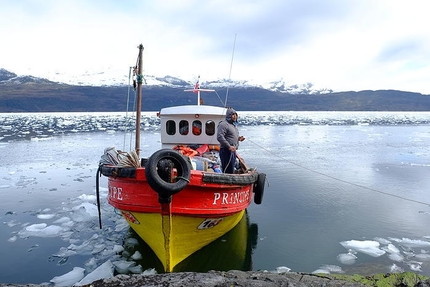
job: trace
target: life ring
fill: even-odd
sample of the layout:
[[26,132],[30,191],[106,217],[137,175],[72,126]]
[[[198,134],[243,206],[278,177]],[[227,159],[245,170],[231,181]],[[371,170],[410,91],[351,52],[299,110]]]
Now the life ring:
[[254,203],[257,204],[261,204],[262,202],[263,197],[264,193],[264,187],[265,183],[266,175],[265,173],[259,173],[258,176],[257,180],[254,184]]
[[[191,167],[189,162],[179,152],[169,149],[161,149],[152,154],[145,167],[145,173],[147,181],[151,188],[159,194],[159,203],[169,203],[172,195],[177,193],[188,185],[191,174]],[[172,175],[172,169],[176,168],[175,178],[166,178],[166,174]],[[166,172],[166,166],[170,166],[171,169]]]

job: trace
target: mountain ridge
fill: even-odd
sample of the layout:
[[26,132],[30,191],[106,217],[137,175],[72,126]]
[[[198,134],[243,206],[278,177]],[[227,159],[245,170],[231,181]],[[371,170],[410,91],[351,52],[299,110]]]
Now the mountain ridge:
[[[330,89],[323,88],[321,89],[316,89],[312,83],[296,84],[288,85],[285,80],[281,79],[275,80],[262,84],[253,83],[243,80],[243,81],[227,79],[212,79],[200,83],[201,87],[210,88],[228,87],[231,88],[259,88],[269,90],[273,92],[289,93],[294,94],[320,94],[334,92]],[[30,75],[20,76],[3,68],[0,68],[0,84],[17,83],[23,79],[25,84],[32,79],[36,82],[40,82],[64,84],[78,86],[122,86],[126,85],[123,80],[126,76],[118,77],[116,81],[112,75],[105,75],[105,72],[97,73],[85,74],[85,77],[91,76],[96,84],[88,83],[82,80],[83,77],[66,81],[64,77],[60,77],[56,74],[58,80],[49,80],[46,78],[38,78]],[[167,75],[162,77],[151,75],[144,75],[144,80],[147,85],[152,86],[164,86],[172,88],[193,88],[195,83],[173,76]],[[105,77],[104,81],[94,78],[99,78],[101,77]]]
[[[375,90],[335,92],[328,89],[315,89],[311,83],[300,85],[286,85],[283,81],[273,82],[267,88],[253,85],[245,81],[217,80],[201,82],[200,87],[217,90],[216,96],[209,97],[205,92],[202,97],[205,104],[220,105],[228,93],[228,105],[243,111],[387,111],[430,111],[430,96],[417,93],[393,90]],[[29,76],[20,76],[4,69],[0,69],[0,112],[4,113],[15,112],[103,112],[133,110],[133,101],[129,99],[129,107],[127,107],[127,95],[133,96],[134,92],[126,85],[122,84],[97,86],[83,85],[74,85],[56,82],[48,79]],[[145,76],[142,110],[147,111],[158,111],[165,106],[190,104],[196,101],[194,93],[184,93],[184,89],[194,88],[194,84],[176,77],[168,76],[163,77]]]

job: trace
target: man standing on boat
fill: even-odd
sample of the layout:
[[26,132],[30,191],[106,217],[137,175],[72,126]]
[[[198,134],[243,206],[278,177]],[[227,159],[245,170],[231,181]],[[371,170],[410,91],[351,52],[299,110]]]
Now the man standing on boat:
[[236,161],[236,151],[239,145],[239,142],[245,140],[244,136],[239,136],[239,132],[237,126],[237,121],[238,115],[236,111],[232,108],[228,108],[226,112],[226,116],[225,120],[221,122],[218,126],[217,135],[217,139],[220,144],[220,149],[219,153],[223,172],[231,174],[234,173],[234,168]]

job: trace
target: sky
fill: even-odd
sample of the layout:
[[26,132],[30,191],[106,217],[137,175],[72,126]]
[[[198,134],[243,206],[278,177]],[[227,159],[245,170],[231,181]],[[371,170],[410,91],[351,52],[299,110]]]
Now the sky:
[[256,83],[265,83],[282,79],[289,85],[311,83],[317,88],[326,88],[336,91],[392,89],[430,94],[430,18],[428,14],[430,3],[426,0],[273,0],[258,1],[254,0],[168,0],[164,1],[140,0],[0,0],[0,67],[20,75],[29,75],[51,79],[60,74],[72,79],[80,75],[88,75],[87,80],[91,81],[91,75],[107,72],[119,78],[128,78],[129,67],[135,66],[138,51],[137,46],[142,43],[144,47],[143,62],[144,75],[163,76],[170,75],[194,82],[200,75],[202,80],[228,79]]

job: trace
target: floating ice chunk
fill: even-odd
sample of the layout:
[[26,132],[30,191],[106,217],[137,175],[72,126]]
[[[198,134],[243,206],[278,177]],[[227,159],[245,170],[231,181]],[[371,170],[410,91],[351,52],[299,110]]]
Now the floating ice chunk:
[[416,254],[415,257],[416,259],[424,261],[430,261],[430,254],[422,253],[420,254]]
[[380,244],[387,245],[391,243],[392,242],[384,238],[376,237],[375,236],[374,240],[379,242]]
[[340,266],[334,265],[324,265],[320,267],[320,269],[324,269],[330,271],[328,272],[342,273],[344,272]]
[[389,253],[388,258],[394,261],[401,262],[404,260],[404,256],[401,255],[400,251],[396,246],[391,243],[390,243],[385,247],[380,248],[388,253]]
[[80,286],[92,283],[93,282],[100,279],[106,279],[114,277],[114,266],[109,260],[104,263],[98,267],[92,272],[87,275],[81,280],[77,283],[76,282],[75,286]]
[[13,227],[19,224],[17,221],[13,220],[10,221],[6,223],[9,227]]
[[390,253],[400,253],[400,250],[394,245],[390,243],[390,244],[387,245],[387,249],[386,251]]
[[10,185],[0,185],[0,189],[5,189],[10,187]]
[[312,274],[330,274],[330,271],[329,270],[320,268],[321,269],[318,269],[312,272]]
[[143,267],[140,265],[136,265],[138,266],[134,266],[129,268],[129,272],[136,274],[141,274],[143,271]]
[[83,194],[79,196],[78,197],[78,198],[84,201],[88,201],[95,202],[97,198],[96,195],[93,195]]
[[39,248],[39,246],[40,245],[36,244],[32,246],[26,251],[30,252],[34,250],[35,249]]
[[26,185],[35,184],[37,183],[37,179],[33,177],[22,176],[21,175],[19,179],[15,184],[16,186],[21,187],[26,187],[28,186]]
[[117,253],[117,254],[122,252],[124,251],[124,247],[120,245],[115,244],[113,248],[113,252]]
[[72,220],[68,217],[61,217],[61,218],[54,221],[53,223],[56,224],[61,224],[66,223],[71,221]]
[[72,217],[73,221],[78,222],[89,221],[98,216],[98,212],[97,208],[98,207],[93,204],[86,202],[83,203],[73,208],[73,212]]
[[125,246],[131,247],[135,246],[139,244],[138,240],[135,238],[127,238],[124,243]]
[[143,272],[142,275],[154,275],[158,273],[156,271],[155,268],[150,268],[152,269],[148,269]]
[[72,256],[77,254],[77,251],[70,248],[61,247],[59,251],[57,253],[53,254],[53,256],[60,257],[64,258]]
[[41,223],[39,224],[35,224],[27,226],[26,228],[18,233],[21,237],[27,237],[31,236],[40,237],[46,237],[44,238],[50,237],[54,237],[59,235],[63,229],[59,226],[55,225],[46,226],[48,225],[45,223]]
[[312,274],[320,274],[318,273],[326,274],[330,274],[331,272],[340,273],[344,273],[344,272],[340,266],[334,265],[323,265],[318,269],[312,272]]
[[415,240],[407,238],[397,239],[399,238],[391,238],[391,240],[397,242],[403,246],[411,248],[423,247],[424,248],[430,247],[430,243],[429,241],[419,240]]
[[120,219],[116,221],[115,232],[120,232],[129,228],[129,226],[127,222],[124,218],[121,217]]
[[357,256],[351,253],[342,253],[337,256],[338,261],[342,263],[343,264],[348,265],[352,265],[356,262]]
[[388,256],[389,259],[397,262],[401,262],[405,259],[404,258],[400,253],[390,253]]
[[403,250],[404,256],[405,254],[407,258],[408,257],[410,258],[415,256],[415,254],[413,250],[411,249],[407,249],[409,250]]
[[116,253],[112,250],[114,249],[106,249],[106,248],[105,244],[99,244],[94,247],[93,254],[100,253],[103,257],[107,257],[114,256]]
[[34,141],[45,141],[53,139],[53,137],[51,137],[39,138],[33,137],[29,140]]
[[117,272],[121,274],[127,274],[129,269],[129,268],[134,267],[136,263],[134,262],[124,260],[114,261],[113,263]]
[[344,241],[339,243],[346,248],[350,249],[369,255],[373,257],[378,257],[383,255],[387,253],[379,248],[380,244],[380,243],[376,241],[367,240],[361,241],[355,240],[352,240],[348,241]]
[[7,240],[10,242],[16,242],[17,240],[17,236],[13,236]]
[[51,219],[56,216],[54,215],[56,214],[39,214],[38,213],[37,218],[45,220],[50,219]]
[[100,252],[106,248],[106,244],[96,243],[94,241],[94,236],[91,238],[83,242],[79,245],[72,244],[67,248],[73,250],[74,250],[80,254],[88,255],[92,254],[96,254]]
[[416,272],[420,272],[422,271],[421,268],[422,262],[412,261],[408,262],[407,263],[407,264],[411,270]]
[[56,276],[49,281],[53,283],[57,286],[72,286],[76,283],[80,281],[84,276],[84,273],[85,269],[78,267],[74,267],[73,270],[63,275],[59,276]]
[[393,273],[403,273],[404,271],[404,269],[400,267],[393,263],[394,264],[390,266],[390,272]]
[[96,267],[97,263],[97,259],[93,257],[94,258],[90,258],[85,264],[85,266],[88,268],[86,269],[94,270]]
[[68,221],[63,223],[60,225],[66,229],[70,228],[74,226],[75,226],[75,222],[74,222],[71,220]]
[[131,257],[131,259],[135,260],[139,260],[143,258],[140,252],[138,251],[136,251]]
[[73,235],[73,231],[66,231],[68,232],[64,232],[61,234],[61,238],[65,241],[69,241],[69,242],[71,241],[70,237]]
[[275,273],[283,273],[290,272],[291,270],[291,269],[285,266],[280,266],[275,269]]

